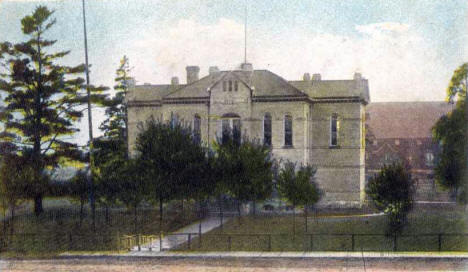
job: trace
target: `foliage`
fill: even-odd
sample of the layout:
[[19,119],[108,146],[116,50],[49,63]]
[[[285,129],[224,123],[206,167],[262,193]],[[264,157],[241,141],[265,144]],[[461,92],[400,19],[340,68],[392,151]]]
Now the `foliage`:
[[125,97],[133,79],[129,75],[130,71],[128,58],[125,55],[120,61],[120,65],[116,72],[116,77],[115,79],[116,85],[114,86],[115,94],[112,98],[105,100],[106,111],[105,112],[107,119],[104,120],[100,126],[100,129],[104,132],[104,136],[111,139],[119,140],[124,146],[127,141],[127,109],[125,101]]
[[400,233],[406,223],[407,214],[408,214],[412,207],[414,189],[411,176],[407,169],[405,169],[401,163],[394,163],[389,165],[384,165],[379,173],[370,178],[366,190],[366,192],[373,202],[376,208],[388,215],[389,219],[387,234]]
[[7,154],[2,158],[0,168],[0,196],[6,203],[10,208],[15,207],[22,201],[24,200],[26,196],[25,193],[29,184],[29,180],[33,174],[32,167],[26,158],[19,156],[15,154]]
[[[137,160],[142,168],[142,172],[146,181],[147,189],[147,199],[153,202],[159,202],[160,212],[162,214],[163,203],[173,199],[187,199],[192,198],[197,200],[201,200],[207,197],[214,191],[215,187],[212,172],[214,164],[212,154],[207,153],[207,150],[197,142],[190,128],[182,126],[180,123],[172,122],[161,122],[154,119],[150,119],[144,125],[140,126],[141,132],[137,137],[136,144]],[[162,224],[162,215],[161,220],[160,224]]]
[[468,69],[468,63],[465,63],[455,70],[447,89],[447,99],[451,102],[457,99],[455,108],[449,113],[441,117],[433,127],[433,138],[440,144],[441,150],[437,156],[435,171],[435,177],[437,181],[442,187],[454,190],[458,202],[466,203],[468,200],[467,196],[468,192],[468,164],[467,160],[468,146],[468,128],[466,96]]
[[228,194],[240,202],[265,200],[271,196],[273,189],[273,170],[272,172],[273,160],[270,148],[257,141],[244,138],[240,145],[231,138],[223,143],[218,142],[214,144],[218,159],[219,169],[220,187],[225,189]]
[[[297,205],[304,206],[305,213],[304,214],[306,217],[307,206],[313,205],[319,200],[321,193],[319,189],[313,180],[316,170],[317,169],[309,165],[301,165],[296,172],[296,164],[292,162],[286,161],[280,171],[277,178],[277,187],[279,194],[293,205],[293,214],[295,218],[295,208]],[[296,232],[295,219],[293,222],[293,232]]]
[[[0,43],[0,91],[5,94],[6,113],[2,117],[7,134],[2,134],[2,140],[16,143],[19,147],[26,147],[30,149],[30,154],[34,171],[33,181],[36,185],[29,196],[35,199],[35,210],[36,214],[42,213],[42,197],[46,190],[44,184],[40,183],[45,168],[51,168],[67,160],[80,160],[80,154],[77,145],[66,141],[64,137],[74,134],[77,130],[72,123],[82,118],[82,111],[78,108],[88,100],[86,94],[82,89],[84,80],[78,75],[84,72],[84,64],[73,67],[56,64],[59,60],[68,55],[69,51],[50,52],[50,48],[57,42],[46,38],[47,32],[55,23],[55,19],[50,18],[54,12],[43,6],[38,6],[32,14],[25,17],[21,20],[22,32],[27,37],[27,41],[14,44],[7,42]],[[99,93],[106,88],[90,88],[94,91],[90,101],[97,102],[103,98]]]

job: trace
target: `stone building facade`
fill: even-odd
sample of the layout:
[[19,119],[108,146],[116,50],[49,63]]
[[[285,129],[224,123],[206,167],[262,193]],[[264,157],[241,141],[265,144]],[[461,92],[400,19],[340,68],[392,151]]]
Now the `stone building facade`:
[[137,124],[152,117],[165,121],[176,119],[182,122],[189,122],[200,136],[202,141],[209,144],[223,137],[223,132],[259,139],[270,146],[275,157],[300,163],[315,165],[317,168],[316,181],[325,193],[320,203],[325,206],[359,206],[364,199],[365,173],[365,135],[364,131],[365,107],[369,100],[368,81],[357,74],[350,80],[322,80],[320,74],[304,74],[303,80],[288,81],[267,70],[254,70],[251,64],[245,63],[237,70],[221,71],[216,67],[210,67],[208,75],[199,78],[199,66],[187,66],[187,84],[180,84],[178,78],[172,78],[171,84],[161,85],[144,85],[134,86],[127,95],[129,130],[129,148],[133,151],[138,131]]
[[383,165],[396,161],[404,162],[409,168],[415,185],[415,200],[425,202],[442,202],[451,201],[450,192],[442,190],[436,183],[434,177],[434,167],[440,145],[432,140],[432,128],[440,117],[452,110],[452,106],[446,102],[390,102],[372,103],[367,106],[366,130],[367,134],[366,159],[366,173],[367,179],[379,172]]

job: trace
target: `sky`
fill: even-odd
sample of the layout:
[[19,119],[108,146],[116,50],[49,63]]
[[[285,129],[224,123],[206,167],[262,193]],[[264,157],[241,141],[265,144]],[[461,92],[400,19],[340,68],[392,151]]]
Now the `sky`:
[[[244,59],[244,36],[245,6],[247,6],[247,61],[252,63],[255,69],[267,69],[289,80],[300,80],[304,73],[320,73],[323,79],[351,79],[356,71],[369,80],[371,102],[394,101],[427,101],[444,100],[447,86],[454,69],[468,60],[468,2],[464,0],[441,1],[435,0],[402,0],[384,1],[372,0],[326,1],[272,0],[86,0],[88,38],[91,84],[113,86],[116,70],[123,55],[128,56],[137,83],[168,84],[172,76],[178,76],[183,84],[186,78],[185,67],[189,65],[198,65],[201,69],[200,76],[207,75],[209,66],[217,66],[223,70],[236,69]],[[69,65],[84,63],[83,20],[80,0],[0,0],[0,41],[18,42],[24,40],[20,25],[21,18],[32,13],[37,5],[44,5],[53,10],[58,23],[49,31],[48,38],[57,40],[54,50],[72,50],[62,63]],[[87,139],[87,116],[79,123],[80,133],[75,136],[78,142],[85,143]],[[101,134],[96,130],[103,118],[103,110],[94,108],[93,120],[96,134]]]

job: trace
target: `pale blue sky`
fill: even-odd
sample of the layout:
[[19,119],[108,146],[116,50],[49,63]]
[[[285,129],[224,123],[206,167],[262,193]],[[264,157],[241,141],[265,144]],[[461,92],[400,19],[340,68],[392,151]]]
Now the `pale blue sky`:
[[[248,59],[257,69],[269,69],[288,79],[300,79],[304,72],[321,73],[323,79],[351,78],[356,70],[369,79],[372,101],[394,101],[439,100],[444,98],[445,88],[453,70],[467,59],[467,2],[463,0],[443,1],[417,1],[413,0],[391,1],[332,1],[267,0],[263,1],[248,1]],[[134,75],[138,82],[168,83],[171,76],[177,76],[185,82],[185,65],[200,65],[202,77],[210,65],[217,65],[222,69],[233,69],[243,60],[243,40],[244,0],[222,1],[204,0],[178,1],[124,0],[87,0],[88,33],[92,83],[112,86],[115,71],[122,55],[129,56]],[[56,47],[73,51],[65,60],[69,64],[84,63],[81,0],[52,1],[2,0],[0,4],[0,41],[19,41],[23,38],[20,29],[20,19],[33,11],[36,6],[43,4],[54,10],[57,23],[48,36],[58,40]],[[85,139],[87,134],[86,126],[82,125],[79,137]],[[97,112],[96,128],[102,119],[101,113]]]

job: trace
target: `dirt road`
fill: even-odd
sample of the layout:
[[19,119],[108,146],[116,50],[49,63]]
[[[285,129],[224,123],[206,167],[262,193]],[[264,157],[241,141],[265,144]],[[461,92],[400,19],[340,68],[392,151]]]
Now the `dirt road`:
[[222,258],[197,259],[189,258],[114,258],[104,257],[102,258],[79,258],[40,260],[0,260],[0,271],[65,271],[70,272],[87,271],[105,272],[109,271],[124,272],[137,271],[141,272],[152,271],[230,271],[246,271],[250,272],[277,271],[466,271],[468,267],[468,260],[452,259],[447,258],[441,259],[369,259],[364,261],[360,259],[289,259],[285,258],[275,259],[257,258],[253,259],[241,258]]

